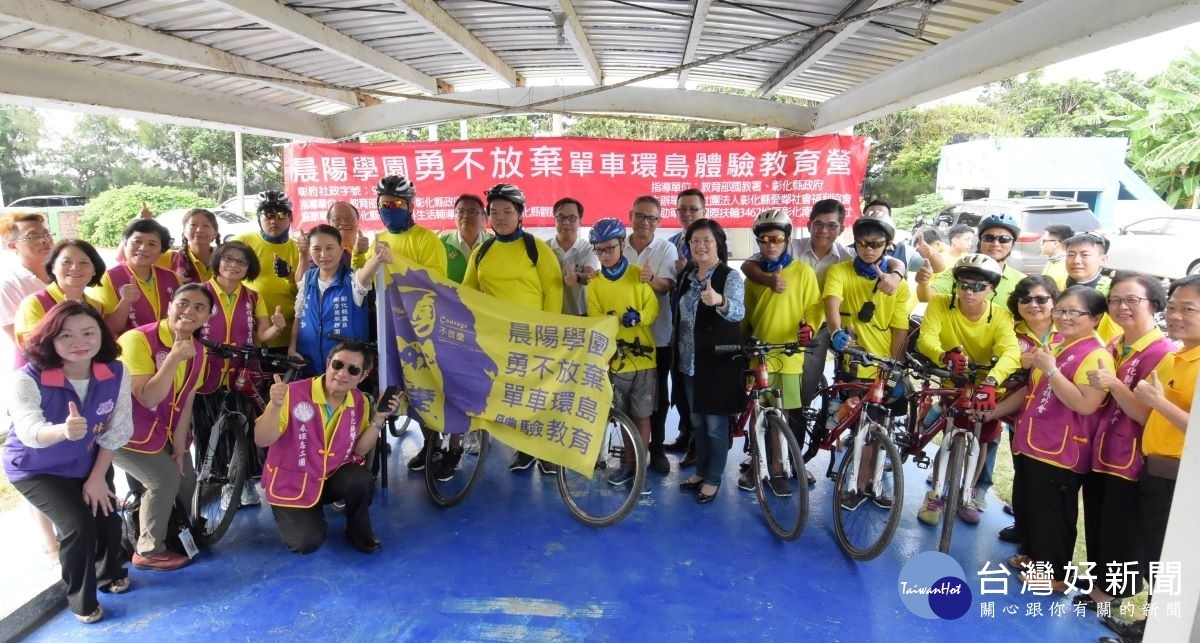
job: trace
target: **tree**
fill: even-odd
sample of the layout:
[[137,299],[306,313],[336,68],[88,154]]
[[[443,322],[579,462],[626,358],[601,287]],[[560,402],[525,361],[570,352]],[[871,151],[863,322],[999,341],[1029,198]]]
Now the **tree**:
[[[235,137],[232,132],[198,127],[139,122],[136,128],[136,140],[148,153],[152,163],[163,171],[163,183],[195,191],[216,201],[221,201],[235,191],[234,179],[236,170]],[[243,157],[247,191],[278,189],[282,182],[281,155],[278,146],[287,141],[270,137],[243,135]]]
[[152,212],[160,213],[173,208],[211,207],[213,202],[193,192],[173,187],[157,187],[137,183],[108,190],[90,200],[78,222],[78,229],[81,237],[100,247],[113,247],[119,244],[124,227],[137,216],[144,201]]
[[162,174],[144,166],[146,154],[138,144],[134,132],[124,127],[118,118],[88,115],[83,117],[76,123],[72,135],[66,139],[55,155],[55,162],[65,170],[74,183],[75,193],[85,196],[96,195],[112,187],[141,181],[158,184],[162,183]]
[[0,112],[0,188],[4,198],[0,205],[26,196],[61,193],[75,194],[76,192],[63,177],[45,172],[46,156],[43,146],[45,124],[42,115],[34,109],[15,107],[1,107]]

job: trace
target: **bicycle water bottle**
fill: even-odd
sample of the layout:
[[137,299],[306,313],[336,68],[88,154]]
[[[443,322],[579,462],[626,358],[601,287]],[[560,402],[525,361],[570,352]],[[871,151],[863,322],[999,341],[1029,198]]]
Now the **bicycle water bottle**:
[[827,431],[832,432],[837,425],[838,421],[838,415],[843,402],[835,397],[830,400],[828,407],[828,414],[826,422],[826,427]]
[[927,429],[931,428],[938,419],[942,413],[942,409],[940,404],[934,403],[929,406],[929,408],[922,422],[924,428]]

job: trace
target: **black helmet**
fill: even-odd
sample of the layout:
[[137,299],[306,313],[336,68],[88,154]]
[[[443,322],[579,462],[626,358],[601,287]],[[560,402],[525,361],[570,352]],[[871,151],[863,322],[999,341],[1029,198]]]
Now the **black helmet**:
[[376,196],[390,196],[403,198],[411,203],[415,197],[416,190],[414,184],[405,177],[396,175],[393,175],[382,178],[375,188]]
[[259,193],[256,210],[258,215],[282,212],[292,217],[292,209],[290,201],[283,191],[268,190]]
[[525,196],[516,186],[509,184],[502,183],[494,186],[485,192],[485,197],[489,206],[493,200],[506,200],[513,204],[519,214],[523,213],[525,206]]

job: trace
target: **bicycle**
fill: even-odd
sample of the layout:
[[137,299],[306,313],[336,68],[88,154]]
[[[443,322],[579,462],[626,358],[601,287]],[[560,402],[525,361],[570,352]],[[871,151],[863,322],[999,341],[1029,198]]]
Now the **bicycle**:
[[[580,521],[595,527],[609,526],[622,520],[635,506],[645,481],[648,451],[631,419],[615,408],[611,408],[600,441],[599,458],[590,477],[564,467],[558,467],[556,484],[561,497],[571,514]],[[435,504],[444,508],[454,506],[467,497],[479,479],[490,450],[490,436],[485,429],[472,428],[465,436],[463,447],[454,447],[451,441],[448,447],[445,442],[436,449],[427,450],[425,471],[427,487]],[[447,457],[447,449],[461,448],[460,460],[447,480],[438,480],[434,470],[437,458]],[[654,348],[618,341],[614,360],[625,359],[627,355],[648,355]],[[618,471],[623,467],[633,470],[633,478],[618,485],[610,482],[608,471]],[[478,453],[472,453],[473,440],[471,436],[478,434]]]
[[[902,510],[904,493],[902,463],[898,450],[891,440],[892,402],[888,402],[887,395],[906,368],[904,360],[877,357],[856,349],[848,348],[840,352],[850,358],[850,365],[876,366],[877,373],[870,383],[842,379],[820,390],[821,410],[805,409],[807,445],[803,460],[810,460],[820,448],[831,453],[826,477],[834,480],[833,509],[835,536],[840,547],[855,560],[865,561],[877,557],[889,544],[897,528]],[[848,432],[849,451],[838,461],[836,455],[843,445],[842,437]]]
[[789,356],[803,351],[798,343],[769,344],[752,337],[745,345],[717,345],[714,350],[718,354],[741,354],[748,360],[757,360],[758,364],[753,370],[747,371],[749,401],[735,424],[735,435],[744,435],[751,460],[750,467],[757,473],[755,489],[760,509],[769,528],[779,538],[790,541],[799,537],[806,524],[809,503],[808,486],[799,444],[778,404],[781,398],[781,390],[771,385],[767,363],[769,354],[780,351]]
[[[299,374],[303,361],[290,356],[271,353],[265,348],[224,344],[201,339],[208,353],[227,359],[238,360],[231,364],[229,383],[216,391],[218,413],[204,437],[200,434],[206,427],[196,427],[195,456],[197,481],[192,501],[191,512],[196,540],[205,546],[215,544],[224,536],[241,504],[241,492],[249,473],[252,444],[251,437],[255,420],[267,406],[259,387],[270,382],[275,374],[283,373],[284,382],[294,381]],[[261,370],[252,370],[249,365],[258,362]]]

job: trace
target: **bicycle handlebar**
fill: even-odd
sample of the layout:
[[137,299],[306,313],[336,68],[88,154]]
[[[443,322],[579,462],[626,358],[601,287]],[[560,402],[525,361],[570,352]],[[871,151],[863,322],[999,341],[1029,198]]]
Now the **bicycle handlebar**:
[[643,357],[653,355],[654,347],[641,344],[639,339],[635,339],[634,343],[618,339],[616,343],[618,355],[623,356],[627,354],[637,357]]
[[241,346],[217,342],[201,338],[199,340],[209,353],[228,359],[229,358],[240,357],[244,359],[257,359],[265,364],[269,368],[276,370],[283,369],[301,368],[307,363],[301,358],[289,355],[283,355],[270,352],[268,348],[251,345]]
[[748,357],[764,356],[768,353],[774,351],[781,351],[790,356],[804,351],[804,347],[795,342],[774,344],[766,343],[756,338],[752,338],[745,344],[721,344],[713,346],[713,352],[718,355],[742,354]]

